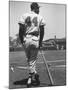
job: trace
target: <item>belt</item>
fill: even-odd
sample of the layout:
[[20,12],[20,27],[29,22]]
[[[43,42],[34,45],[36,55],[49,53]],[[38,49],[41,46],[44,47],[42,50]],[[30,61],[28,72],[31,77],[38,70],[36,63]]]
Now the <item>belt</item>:
[[[28,35],[32,35],[38,37],[39,35],[39,33],[37,32],[30,32],[32,33],[28,33]],[[27,34],[26,33],[26,35],[27,35]]]

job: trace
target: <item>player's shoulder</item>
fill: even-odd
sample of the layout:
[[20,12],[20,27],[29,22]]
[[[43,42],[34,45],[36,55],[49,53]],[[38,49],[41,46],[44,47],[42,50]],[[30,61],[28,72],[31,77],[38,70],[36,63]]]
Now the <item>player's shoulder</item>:
[[24,16],[25,18],[29,16],[31,17],[35,16],[33,17],[39,17],[37,18],[42,19],[44,18],[40,15],[33,12],[31,12],[23,14],[23,18]]
[[40,20],[44,18],[40,15],[38,15],[38,17]]
[[26,13],[21,16],[24,17],[30,16],[30,13]]

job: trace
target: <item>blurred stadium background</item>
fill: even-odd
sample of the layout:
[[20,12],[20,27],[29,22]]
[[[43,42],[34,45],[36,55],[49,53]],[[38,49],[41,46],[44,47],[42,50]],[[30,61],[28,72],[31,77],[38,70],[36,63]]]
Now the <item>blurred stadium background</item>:
[[[47,40],[44,40],[42,43],[42,49],[45,50],[66,50],[66,38],[56,38],[56,36],[53,36],[55,37]],[[9,36],[9,51],[22,51],[23,49],[22,45],[21,44],[19,39],[19,35],[17,34],[16,33],[16,38],[14,40],[13,37]]]

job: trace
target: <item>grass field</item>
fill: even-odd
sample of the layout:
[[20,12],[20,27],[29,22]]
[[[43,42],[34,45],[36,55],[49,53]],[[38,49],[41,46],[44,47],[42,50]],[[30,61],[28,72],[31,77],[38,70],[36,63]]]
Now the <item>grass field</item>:
[[[67,85],[66,84],[66,51],[64,50],[56,50],[52,51],[52,50],[50,51],[44,51],[45,60],[46,60],[49,67],[50,72],[54,82],[54,85],[59,86]],[[18,85],[16,85],[12,84],[16,81],[19,81],[23,79],[28,77],[28,75],[29,71],[27,69],[21,68],[15,68],[13,73],[12,70],[9,68],[9,88],[14,88],[12,89],[17,88],[26,88],[26,85],[20,85],[22,84]],[[47,73],[46,67],[43,61],[43,59],[40,54],[40,52],[38,53],[37,66],[37,70],[40,76],[40,83],[41,81],[40,87],[44,87],[49,85],[50,84],[50,80]],[[9,67],[14,66],[17,67],[15,66],[19,67],[17,66],[21,67],[19,66],[26,67],[27,67],[27,62],[25,54],[23,51],[18,51],[20,52],[10,52],[9,55]]]

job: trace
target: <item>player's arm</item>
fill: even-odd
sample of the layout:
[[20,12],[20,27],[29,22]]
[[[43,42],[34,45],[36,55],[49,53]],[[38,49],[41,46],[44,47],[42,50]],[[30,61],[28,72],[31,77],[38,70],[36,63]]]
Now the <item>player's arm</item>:
[[41,25],[40,28],[40,36],[39,43],[39,47],[43,46],[42,45],[42,41],[44,36],[44,25]]
[[18,23],[19,25],[19,37],[22,44],[23,44],[24,40],[25,32],[25,25],[20,23]]

